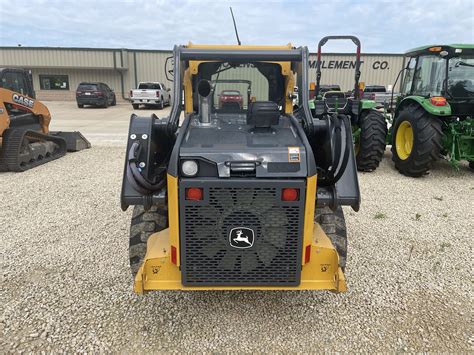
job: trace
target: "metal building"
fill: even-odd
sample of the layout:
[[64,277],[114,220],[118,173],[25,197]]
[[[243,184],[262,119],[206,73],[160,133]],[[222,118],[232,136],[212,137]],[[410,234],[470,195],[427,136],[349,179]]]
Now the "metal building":
[[[117,94],[117,99],[127,99],[129,91],[141,81],[160,81],[172,87],[165,77],[165,60],[171,55],[171,51],[159,50],[112,49],[37,47],[0,47],[0,67],[19,67],[31,70],[37,97],[42,100],[74,100],[76,88],[80,82],[97,81],[107,83]],[[361,70],[362,74],[360,80],[367,85],[383,85],[387,87],[392,86],[403,64],[403,54],[363,54]],[[352,89],[354,77],[355,56],[351,54],[338,54],[330,53],[322,56],[322,84],[339,84],[344,91]],[[315,81],[316,63],[316,54],[311,54],[309,62],[310,70],[310,81]]]

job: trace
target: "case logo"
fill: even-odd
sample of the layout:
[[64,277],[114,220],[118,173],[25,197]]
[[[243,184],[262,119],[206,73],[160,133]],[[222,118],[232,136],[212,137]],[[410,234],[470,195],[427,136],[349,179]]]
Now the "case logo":
[[240,249],[250,248],[253,246],[255,238],[254,230],[244,227],[237,227],[239,228],[234,228],[230,230],[229,237],[229,242],[232,247]]
[[30,99],[27,97],[17,94],[13,94],[12,99],[15,103],[31,108],[33,108],[34,104],[34,100]]

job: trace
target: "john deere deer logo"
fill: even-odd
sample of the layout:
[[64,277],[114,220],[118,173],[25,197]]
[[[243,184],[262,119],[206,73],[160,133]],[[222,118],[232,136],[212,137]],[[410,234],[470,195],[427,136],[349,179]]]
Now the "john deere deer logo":
[[229,242],[232,247],[242,249],[249,248],[253,246],[254,242],[254,232],[252,229],[244,227],[237,227],[239,228],[234,228],[230,230],[229,237]]

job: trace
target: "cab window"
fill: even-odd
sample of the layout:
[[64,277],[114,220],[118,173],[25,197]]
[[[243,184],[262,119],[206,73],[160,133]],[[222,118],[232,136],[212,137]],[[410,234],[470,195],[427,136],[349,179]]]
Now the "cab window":
[[414,73],[416,65],[416,58],[412,57],[414,58],[410,58],[407,66],[407,70],[405,71],[405,75],[401,90],[402,95],[403,94],[409,94],[412,86]]

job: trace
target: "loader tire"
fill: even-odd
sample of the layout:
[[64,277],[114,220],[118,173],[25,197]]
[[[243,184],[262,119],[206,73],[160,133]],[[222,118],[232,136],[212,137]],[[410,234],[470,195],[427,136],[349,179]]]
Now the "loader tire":
[[368,172],[376,170],[382,160],[386,146],[387,126],[384,115],[378,111],[371,110],[370,112],[362,116],[359,122],[359,126],[361,130],[358,143],[356,141],[356,158],[357,168],[359,171]]
[[406,176],[417,177],[425,175],[430,169],[433,163],[439,158],[442,147],[442,138],[443,136],[441,120],[435,116],[428,113],[419,105],[412,104],[401,110],[394,123],[392,149],[392,158],[398,171]]
[[129,243],[129,250],[130,266],[133,278],[136,275],[144,259],[146,252],[148,238],[154,233],[166,229],[168,226],[168,212],[166,208],[162,207],[152,206],[150,210],[146,211],[144,210],[143,206],[135,206],[133,212],[131,221]]
[[315,220],[321,227],[331,241],[339,255],[339,265],[342,269],[344,271],[346,265],[347,251],[347,236],[346,225],[343,211],[341,207],[338,207],[335,212],[328,207],[323,207],[321,208],[316,208],[315,216]]

